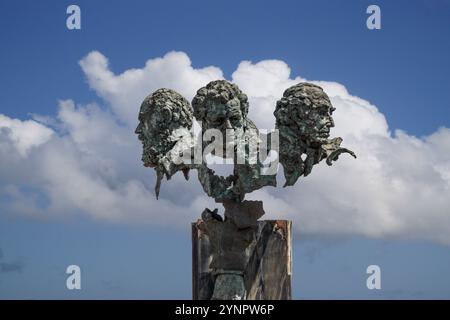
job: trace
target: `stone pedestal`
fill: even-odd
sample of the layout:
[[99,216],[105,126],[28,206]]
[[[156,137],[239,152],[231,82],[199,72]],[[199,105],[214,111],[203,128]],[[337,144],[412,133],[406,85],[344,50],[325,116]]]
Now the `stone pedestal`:
[[[204,221],[200,220],[192,224],[192,246],[193,300],[209,300],[213,298],[213,294],[218,295],[214,291],[216,281],[221,283],[218,287],[228,287],[222,283],[229,283],[229,286],[239,286],[241,281],[246,292],[238,299],[259,300],[291,300],[292,238],[292,225],[291,221],[281,220],[275,220],[257,221],[257,225],[251,232],[246,228],[241,230],[250,234],[252,238],[245,250],[244,268],[232,268],[228,271],[213,269],[212,243],[204,227],[202,227]],[[231,269],[241,269],[235,272]],[[221,257],[226,260],[226,255]]]

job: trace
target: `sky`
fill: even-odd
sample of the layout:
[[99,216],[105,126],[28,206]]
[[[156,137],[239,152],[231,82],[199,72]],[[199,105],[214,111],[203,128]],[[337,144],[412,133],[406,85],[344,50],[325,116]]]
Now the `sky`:
[[[0,299],[191,299],[190,222],[196,220],[204,208],[218,206],[204,195],[196,178],[186,182],[179,176],[163,184],[159,201],[154,198],[154,173],[141,165],[141,145],[134,133],[140,102],[159,87],[171,87],[191,100],[196,90],[210,81],[223,78],[236,83],[250,98],[250,118],[261,128],[273,128],[275,102],[290,85],[309,80],[322,86],[336,108],[333,136],[343,136],[343,145],[356,152],[358,160],[343,156],[331,167],[320,165],[292,188],[281,188],[284,180],[280,169],[277,188],[267,188],[251,194],[249,198],[263,200],[268,218],[293,219],[293,298],[298,299],[450,299],[450,291],[450,131],[450,2],[445,0],[419,1],[98,1],[4,1],[0,2],[0,187]],[[73,264],[81,266],[82,290],[66,290],[66,267]],[[66,29],[66,7],[76,3],[81,9],[81,30]],[[381,30],[370,30],[366,27],[367,7],[376,3],[381,9]],[[366,285],[368,265],[381,267],[381,290],[369,290]]]

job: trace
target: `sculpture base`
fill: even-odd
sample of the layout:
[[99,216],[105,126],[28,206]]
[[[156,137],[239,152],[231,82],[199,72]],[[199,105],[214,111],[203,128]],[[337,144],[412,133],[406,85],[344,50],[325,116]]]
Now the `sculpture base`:
[[[243,278],[245,289],[245,299],[252,300],[290,300],[291,296],[292,236],[292,225],[291,221],[281,220],[267,220],[265,221],[258,221],[255,233],[255,241],[246,249],[247,263],[243,274]],[[208,235],[198,227],[201,220],[196,223],[192,223],[192,261],[193,283],[193,300],[209,300],[213,298],[214,286],[217,276],[214,271],[210,267],[210,263],[212,259],[211,250],[211,245]]]

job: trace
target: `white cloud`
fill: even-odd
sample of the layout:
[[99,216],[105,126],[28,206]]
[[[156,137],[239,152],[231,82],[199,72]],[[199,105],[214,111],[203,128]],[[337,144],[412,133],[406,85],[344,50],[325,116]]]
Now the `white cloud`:
[[2,130],[2,134],[7,136],[12,141],[13,145],[22,156],[26,156],[28,152],[31,148],[36,147],[48,141],[53,133],[53,131],[45,126],[40,124],[37,122],[32,120],[22,121],[16,119],[12,119],[4,115],[0,114],[0,130]]
[[[15,137],[21,130],[26,137],[36,132],[36,127],[44,131],[53,131],[33,121],[34,126],[29,126],[27,121],[9,120],[15,124],[9,131],[0,131],[0,150],[2,162],[0,169],[0,195],[4,201],[0,202],[0,212],[12,212],[42,218],[55,218],[66,215],[86,214],[96,219],[115,222],[147,223],[180,226],[179,221],[190,221],[196,219],[196,214],[206,206],[208,201],[202,194],[191,193],[189,203],[181,205],[164,197],[157,202],[153,191],[154,177],[151,171],[142,167],[140,160],[140,144],[131,128],[119,124],[108,110],[103,110],[94,104],[85,106],[76,106],[72,100],[60,101],[58,116],[60,132],[45,140],[35,138],[35,147],[24,156],[16,146]],[[189,196],[189,186],[185,184],[185,193]],[[176,176],[174,183],[180,178]]]
[[[170,52],[161,58],[151,59],[141,69],[130,69],[118,75],[109,68],[107,58],[98,52],[92,52],[79,62],[90,86],[105,101],[105,106],[95,105],[77,106],[72,100],[60,101],[57,119],[35,118],[47,120],[41,124],[32,120],[21,121],[0,114],[0,196],[9,200],[0,202],[0,211],[14,212],[36,216],[61,216],[67,214],[86,214],[96,219],[184,226],[199,216],[203,208],[217,205],[203,194],[194,171],[188,183],[180,175],[162,185],[161,200],[155,200],[153,189],[154,174],[140,163],[141,146],[134,133],[140,104],[145,96],[160,87],[171,87],[191,100],[198,88],[215,79],[223,78],[222,71],[217,67],[193,68],[188,56],[181,52]],[[442,128],[427,137],[418,138],[397,130],[391,133],[384,115],[368,101],[351,95],[343,85],[334,82],[314,81],[325,89],[337,110],[334,117],[336,125],[331,135],[344,137],[343,145],[357,152],[358,160],[343,155],[331,168],[323,164],[315,168],[310,176],[299,180],[295,187],[281,188],[283,177],[280,169],[277,188],[267,188],[253,193],[250,198],[264,200],[267,217],[293,219],[295,229],[303,233],[423,239],[450,244],[450,196],[450,129]],[[260,128],[272,128],[274,124],[273,110],[276,102],[286,88],[305,79],[300,77],[292,78],[287,63],[276,60],[268,60],[255,63],[243,60],[231,77],[250,98],[250,116]]]
[[95,90],[97,94],[107,101],[111,107],[112,111],[123,121],[130,125],[135,124],[137,117],[136,108],[148,94],[162,87],[170,88],[177,91],[188,99],[192,99],[195,94],[197,89],[205,85],[210,81],[223,78],[223,73],[219,68],[213,67],[207,67],[199,69],[194,69],[191,65],[190,59],[184,52],[169,52],[163,57],[148,60],[142,69],[131,69],[127,70],[121,74],[115,75],[109,68],[107,58],[99,52],[93,51],[81,60],[80,64],[87,78],[90,87]]
[[[323,164],[313,170],[311,175],[299,181],[294,187],[286,189],[269,189],[256,192],[250,196],[254,199],[264,198],[266,208],[276,216],[282,213],[297,222],[293,225],[301,231],[332,234],[360,234],[373,237],[396,236],[433,240],[450,244],[450,200],[448,196],[450,183],[450,129],[442,128],[430,136],[418,139],[397,129],[392,137],[384,116],[375,106],[360,98],[350,95],[344,86],[338,83],[322,81],[310,81],[323,87],[336,109],[334,116],[336,126],[332,131],[332,136],[343,136],[344,145],[357,153],[359,159],[355,160],[344,156],[330,168]],[[306,80],[299,77],[291,80],[289,67],[284,62],[265,61],[254,64],[242,62],[231,78],[242,88],[246,88],[251,100],[250,117],[254,117],[259,126],[271,128],[273,124],[273,117],[267,116],[272,113],[276,101],[285,89],[295,83]]]

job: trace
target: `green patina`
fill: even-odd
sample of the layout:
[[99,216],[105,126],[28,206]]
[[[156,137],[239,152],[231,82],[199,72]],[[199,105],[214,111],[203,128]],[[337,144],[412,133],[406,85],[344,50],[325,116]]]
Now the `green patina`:
[[[160,89],[145,98],[141,106],[139,117],[139,124],[135,131],[143,145],[142,160],[145,166],[154,168],[157,174],[157,180],[155,190],[158,198],[161,182],[165,177],[168,181],[177,171],[182,171],[187,180],[191,169],[197,170],[199,180],[206,194],[224,205],[224,219],[214,210],[205,209],[198,223],[198,228],[208,235],[211,243],[212,255],[210,266],[216,276],[213,299],[245,299],[244,274],[249,258],[247,249],[255,245],[255,236],[257,221],[264,213],[262,201],[248,201],[244,200],[246,194],[266,186],[276,186],[276,171],[272,174],[263,174],[263,166],[258,156],[256,161],[250,161],[251,157],[250,147],[238,148],[239,141],[251,142],[261,147],[260,135],[256,126],[247,116],[249,107],[248,98],[236,85],[223,80],[211,82],[198,90],[191,104],[177,92],[169,89]],[[325,92],[319,86],[308,83],[300,83],[285,90],[281,99],[277,101],[274,113],[279,134],[279,162],[283,165],[285,180],[284,187],[294,185],[299,177],[309,175],[316,164],[324,159],[329,166],[343,153],[348,153],[356,158],[353,152],[340,146],[342,138],[330,138],[330,128],[334,126],[332,115],[334,108]],[[213,129],[232,144],[230,149],[227,143],[211,151],[212,155],[233,159],[233,173],[226,177],[217,175],[207,164],[203,156],[198,164],[194,161],[182,162],[178,161],[181,154],[188,153],[191,161],[198,150],[204,155],[208,142],[188,134],[192,127],[194,117],[202,126],[201,138],[209,130]],[[258,151],[273,148],[263,145]],[[227,150],[233,151],[227,154]]]
[[[227,129],[234,129],[237,134],[246,135],[248,140],[259,140],[258,128],[247,116],[249,107],[248,98],[236,85],[223,80],[216,80],[199,89],[191,104],[177,92],[169,89],[159,89],[144,99],[139,115],[139,125],[135,130],[143,144],[142,160],[145,166],[154,168],[158,175],[156,191],[158,197],[161,182],[164,177],[168,179],[178,171],[182,171],[187,178],[190,169],[197,169],[199,180],[205,192],[219,202],[230,200],[235,201],[242,201],[246,194],[265,186],[276,186],[275,175],[261,174],[262,164],[258,161],[254,165],[248,161],[249,153],[243,152],[244,164],[237,164],[238,149],[234,148],[234,167],[233,174],[227,177],[218,176],[204,161],[198,164],[177,164],[172,158],[188,148],[195,148],[194,143],[181,134],[188,132],[192,127],[194,117],[201,124],[202,134],[210,129],[219,130],[225,138]],[[284,186],[293,186],[300,176],[307,176],[312,170],[313,166],[325,159],[329,166],[342,153],[348,153],[355,157],[353,152],[340,146],[342,138],[329,139],[330,128],[334,126],[332,115],[334,108],[325,92],[319,86],[308,83],[300,83],[285,90],[283,96],[277,103],[274,113],[276,120],[276,128],[279,132],[279,161],[283,167],[286,181]],[[224,142],[223,158],[227,156]],[[207,142],[203,141],[202,150],[206,147]]]

